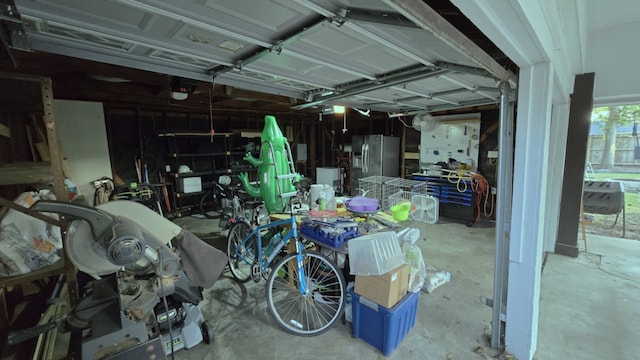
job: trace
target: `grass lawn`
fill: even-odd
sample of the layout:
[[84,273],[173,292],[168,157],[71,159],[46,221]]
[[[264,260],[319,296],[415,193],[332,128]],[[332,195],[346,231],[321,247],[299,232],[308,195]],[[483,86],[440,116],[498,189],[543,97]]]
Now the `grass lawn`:
[[596,172],[594,175],[596,180],[618,179],[640,180],[640,173],[600,173]]
[[635,218],[640,218],[640,194],[636,193],[625,193],[625,203],[626,215],[627,217],[632,216],[637,217]]

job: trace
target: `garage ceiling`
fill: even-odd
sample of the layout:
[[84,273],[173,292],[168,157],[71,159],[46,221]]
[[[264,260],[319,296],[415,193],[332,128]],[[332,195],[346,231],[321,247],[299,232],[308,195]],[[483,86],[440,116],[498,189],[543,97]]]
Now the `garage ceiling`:
[[417,0],[206,0],[179,1],[141,0],[15,0],[17,11],[2,18],[6,23],[20,15],[22,32],[13,30],[10,41],[14,49],[31,49],[187,78],[288,97],[294,110],[313,110],[328,105],[343,105],[359,109],[393,113],[430,112],[497,103],[499,95],[498,81],[515,81],[515,76],[501,64],[424,2]]

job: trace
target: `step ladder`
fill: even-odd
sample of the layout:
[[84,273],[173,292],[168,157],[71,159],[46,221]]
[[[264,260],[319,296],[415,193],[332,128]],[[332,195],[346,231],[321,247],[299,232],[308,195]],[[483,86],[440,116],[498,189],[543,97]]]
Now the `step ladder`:
[[262,144],[263,147],[268,146],[269,155],[272,160],[272,164],[275,169],[275,175],[278,193],[280,198],[283,210],[288,204],[289,199],[297,195],[297,191],[288,192],[284,193],[282,187],[280,180],[290,180],[293,186],[293,180],[300,176],[296,171],[290,146],[288,142],[285,142],[285,154],[288,166],[289,166],[289,174],[280,174],[275,159],[275,154],[272,143],[269,141],[264,141]]
[[595,179],[595,173],[591,164],[590,161],[586,161],[584,178],[587,179]]

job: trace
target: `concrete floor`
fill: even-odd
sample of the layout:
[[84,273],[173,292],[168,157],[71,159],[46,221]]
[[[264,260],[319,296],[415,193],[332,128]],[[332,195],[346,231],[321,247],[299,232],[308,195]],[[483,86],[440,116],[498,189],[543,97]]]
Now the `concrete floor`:
[[[636,306],[640,293],[640,265],[637,259],[640,252],[640,242],[588,235],[589,254],[582,252],[577,259],[550,254],[543,269],[537,359],[635,359],[640,352],[640,307]],[[459,223],[442,223],[434,225],[422,225],[421,230],[426,240],[419,241],[426,264],[452,272],[451,281],[429,294],[421,292],[415,326],[388,359],[487,359],[496,357],[501,353],[489,346],[491,309],[484,304],[484,298],[492,298],[495,230],[492,226],[467,227]],[[367,343],[351,336],[351,325],[339,323],[326,333],[316,337],[297,337],[284,332],[273,322],[266,307],[264,282],[240,285],[234,282],[227,269],[222,279],[205,291],[205,299],[200,305],[206,318],[212,323],[215,333],[214,343],[176,352],[175,359],[187,360],[216,359],[320,359],[387,358]],[[224,239],[217,237],[217,221],[187,217],[174,221],[216,247],[225,247]]]
[[564,359],[639,359],[640,350],[640,241],[607,237],[587,234],[588,252],[581,252],[577,259],[551,254],[547,258],[542,277],[537,360]]

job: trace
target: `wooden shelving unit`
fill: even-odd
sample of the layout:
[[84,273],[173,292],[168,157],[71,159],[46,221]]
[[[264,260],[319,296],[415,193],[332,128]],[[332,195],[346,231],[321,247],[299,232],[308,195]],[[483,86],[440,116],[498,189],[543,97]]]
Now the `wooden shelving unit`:
[[[2,149],[11,149],[0,158],[0,185],[3,189],[2,194],[10,194],[14,196],[21,192],[30,184],[53,182],[54,193],[57,199],[67,199],[67,194],[65,190],[63,165],[52,102],[53,98],[52,83],[50,78],[0,72],[0,107],[7,123],[5,127],[9,130],[9,137],[2,137]],[[65,251],[60,262],[23,275],[0,278],[0,338],[6,339],[12,324],[9,315],[13,312],[6,300],[7,294],[12,291],[19,291],[24,284],[33,282],[54,281],[56,276],[64,272],[66,276],[70,306],[78,303],[78,291],[75,266],[67,259]],[[48,160],[40,152],[40,158],[36,157],[33,144],[29,141],[32,159],[19,158],[15,147],[25,146],[24,137],[20,136],[26,128],[26,124],[16,120],[19,119],[42,119],[46,133],[47,148],[37,150],[46,150]],[[66,220],[52,222],[61,227],[62,245],[66,250]],[[0,197],[0,204],[5,208],[12,208],[23,210],[11,201]],[[1,343],[0,354],[6,344]],[[20,116],[13,116],[9,114],[17,114]],[[34,214],[35,218],[40,214]]]
[[420,171],[420,131],[410,127],[403,127],[403,131],[401,145],[401,177],[410,179],[413,173]]
[[[256,169],[252,167],[242,159],[247,152],[233,149],[233,139],[237,134],[230,132],[216,133],[212,135],[207,132],[177,131],[166,131],[158,133],[159,138],[165,138],[165,147],[167,151],[167,163],[171,169],[168,173],[173,190],[170,195],[173,201],[174,213],[178,217],[192,213],[199,203],[200,197],[212,187],[212,183],[217,180],[220,175],[232,175],[242,172],[255,172]],[[179,181],[192,177],[199,177],[202,184],[202,191],[192,192],[186,192],[180,191]],[[183,174],[178,171],[181,164],[189,166],[192,172]],[[235,166],[239,162],[244,166]]]

